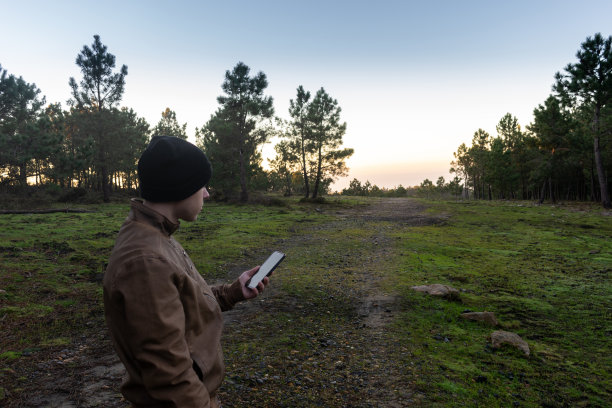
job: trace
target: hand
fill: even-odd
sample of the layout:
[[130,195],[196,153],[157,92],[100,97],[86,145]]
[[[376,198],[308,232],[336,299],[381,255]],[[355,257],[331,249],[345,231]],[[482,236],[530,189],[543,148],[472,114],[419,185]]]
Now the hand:
[[256,274],[260,267],[260,265],[250,270],[244,272],[240,275],[238,279],[241,284],[242,293],[245,299],[251,299],[256,297],[262,292],[269,282],[269,278],[265,277],[257,286],[256,288],[251,289],[246,286],[246,283]]

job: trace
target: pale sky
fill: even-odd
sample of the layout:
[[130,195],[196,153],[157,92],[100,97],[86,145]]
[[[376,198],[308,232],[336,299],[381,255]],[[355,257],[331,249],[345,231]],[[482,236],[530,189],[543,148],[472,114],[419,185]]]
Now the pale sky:
[[[455,1],[263,1],[67,1],[0,0],[2,19],[0,42],[0,65],[10,73],[38,86],[49,102],[61,102],[65,109],[70,96],[69,77],[82,78],[74,61],[84,45],[91,46],[95,33],[116,57],[117,69],[123,64],[129,66],[122,106],[131,107],[154,127],[166,106],[175,111],[180,124],[187,122],[189,137],[194,141],[194,128],[202,126],[216,109],[225,72],[241,61],[250,66],[252,74],[262,70],[270,81],[266,94],[274,98],[275,114],[288,120],[289,99],[295,98],[297,86],[302,85],[314,94],[321,86],[339,102],[347,129],[343,144],[356,150],[349,162],[350,174],[332,187],[343,189],[353,177],[383,187],[418,185],[425,177],[434,181],[440,176],[447,178],[453,154],[461,143],[471,144],[472,134],[481,127],[495,137],[497,122],[508,112],[517,117],[523,128],[532,121],[532,111],[550,95],[555,73],[575,60],[575,54],[586,37],[600,32],[606,37],[612,34],[612,1]],[[272,153],[274,140],[264,148],[264,155]]]

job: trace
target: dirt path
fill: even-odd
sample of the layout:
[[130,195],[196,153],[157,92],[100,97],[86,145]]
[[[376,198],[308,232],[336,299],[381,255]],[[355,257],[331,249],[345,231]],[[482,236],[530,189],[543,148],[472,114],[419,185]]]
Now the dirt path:
[[[422,396],[413,393],[406,378],[406,371],[394,357],[401,345],[394,344],[386,329],[398,310],[395,294],[383,292],[378,283],[382,276],[378,267],[381,260],[391,255],[393,250],[390,234],[395,228],[418,225],[428,225],[444,221],[423,215],[424,208],[413,200],[401,199],[382,199],[367,207],[345,209],[321,210],[333,212],[337,216],[335,221],[317,228],[340,230],[355,227],[371,230],[368,237],[371,250],[366,254],[362,253],[346,254],[347,258],[353,259],[360,263],[361,281],[360,289],[353,296],[357,320],[353,329],[338,328],[347,331],[330,337],[322,349],[320,359],[336,365],[334,375],[343,372],[339,379],[341,390],[351,386],[360,395],[336,402],[336,406],[375,407],[401,407],[417,404]],[[127,407],[118,391],[124,369],[112,350],[105,331],[102,327],[97,334],[82,338],[81,344],[76,347],[63,350],[38,361],[36,367],[24,371],[28,390],[22,394],[21,400],[10,406],[27,407]],[[248,302],[225,314],[227,331],[238,330],[244,317],[262,306],[260,302]],[[348,363],[335,361],[335,339],[345,337],[347,343],[360,347],[359,353]],[[295,234],[279,244],[285,249],[297,246],[307,246],[320,235],[312,232]],[[273,304],[287,301],[287,297],[280,296],[273,284],[265,295],[266,306],[272,308],[301,307],[297,305]],[[226,398],[224,406],[244,406],[237,402]],[[230,271],[229,280],[240,272],[240,267]],[[305,375],[306,381],[315,381]]]

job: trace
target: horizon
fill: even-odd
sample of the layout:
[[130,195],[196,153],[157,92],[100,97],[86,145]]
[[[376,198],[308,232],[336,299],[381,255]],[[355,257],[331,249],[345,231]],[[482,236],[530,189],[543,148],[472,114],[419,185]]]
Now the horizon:
[[[394,1],[380,2],[375,8],[366,2],[349,2],[294,4],[272,1],[257,5],[239,1],[221,5],[188,1],[170,8],[161,2],[108,2],[103,10],[94,10],[84,2],[66,1],[50,4],[27,1],[16,3],[2,0],[1,5],[13,17],[4,24],[5,35],[0,38],[0,63],[7,72],[37,85],[48,104],[60,102],[65,109],[70,96],[69,77],[80,80],[81,74],[74,61],[84,45],[90,46],[96,33],[116,58],[117,70],[124,64],[129,66],[122,106],[130,107],[153,127],[167,107],[175,111],[180,124],[187,123],[189,140],[194,142],[195,128],[203,126],[216,109],[225,72],[241,61],[251,68],[251,73],[265,72],[269,85],[264,94],[274,97],[275,114],[286,120],[289,103],[300,84],[313,93],[322,86],[339,103],[347,129],[342,145],[356,149],[348,161],[349,175],[333,183],[332,190],[341,190],[354,178],[384,188],[417,186],[425,179],[450,178],[448,171],[455,151],[461,143],[469,144],[475,131],[481,128],[495,137],[495,125],[507,112],[517,117],[523,130],[532,121],[532,111],[550,95],[555,73],[574,61],[576,52],[586,38],[600,32],[607,38],[612,2],[595,1],[587,8],[577,9],[573,1],[518,2],[505,4],[443,2],[443,6]],[[264,158],[270,156],[276,139],[263,147]],[[231,31],[227,29],[228,16],[232,17]]]

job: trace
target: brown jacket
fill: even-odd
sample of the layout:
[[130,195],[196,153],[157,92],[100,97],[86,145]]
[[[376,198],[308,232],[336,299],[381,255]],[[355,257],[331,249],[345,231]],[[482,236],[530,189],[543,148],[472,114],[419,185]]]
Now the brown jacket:
[[224,376],[224,365],[220,341],[223,323],[221,311],[230,309],[243,298],[238,280],[231,285],[209,287],[181,246],[171,235],[179,226],[135,199],[131,203],[131,211],[119,232],[104,278],[104,299],[106,320],[116,351],[127,370],[127,377],[121,388],[123,395],[137,407],[207,407],[216,405],[213,400]]

